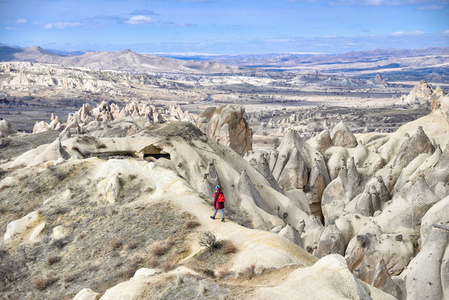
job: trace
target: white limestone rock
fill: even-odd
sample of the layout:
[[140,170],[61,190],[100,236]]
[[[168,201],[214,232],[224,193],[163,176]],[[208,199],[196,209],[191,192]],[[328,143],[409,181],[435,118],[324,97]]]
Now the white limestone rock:
[[73,299],[74,300],[94,300],[98,299],[98,295],[101,295],[98,293],[93,291],[92,289],[88,288],[84,288],[78,292]]
[[156,270],[155,269],[145,268],[141,268],[137,270],[134,275],[131,279],[133,280],[138,279],[140,279],[152,276],[156,274]]
[[349,148],[353,148],[357,146],[357,141],[351,130],[350,131],[349,127],[342,121],[336,125],[332,130],[330,133],[331,138],[333,145],[343,147]]
[[380,300],[395,299],[394,297],[362,283],[353,276],[349,270],[345,260],[341,255],[336,254],[332,254],[324,257],[312,266],[305,268],[300,268],[289,274],[288,278],[278,285],[273,287],[265,287],[261,288],[255,293],[254,298],[261,299],[298,299],[298,294],[303,299],[349,299],[372,300]]
[[22,218],[18,220],[13,221],[8,224],[4,236],[4,242],[9,243],[18,236],[21,235],[31,229],[36,227],[41,221],[41,216],[38,211],[33,211],[27,215]]

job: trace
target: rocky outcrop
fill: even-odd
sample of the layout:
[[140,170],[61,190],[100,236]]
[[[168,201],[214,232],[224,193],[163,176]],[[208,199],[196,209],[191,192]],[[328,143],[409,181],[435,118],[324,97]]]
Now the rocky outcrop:
[[356,147],[358,143],[355,137],[347,125],[342,121],[336,125],[332,130],[330,133],[330,135],[333,145],[342,147],[351,148]]
[[412,160],[416,158],[419,154],[424,153],[432,154],[435,149],[432,143],[428,137],[423,130],[422,126],[419,126],[416,132],[412,137],[405,140],[399,149],[395,159],[393,163],[394,166],[406,167]]
[[206,133],[208,137],[217,139],[223,144],[228,146],[241,155],[252,149],[252,133],[250,128],[244,117],[245,109],[241,106],[230,105],[224,106],[218,108],[214,107],[207,109],[200,114],[198,118],[198,127]]
[[103,101],[96,107],[94,107],[88,103],[84,104],[77,112],[68,115],[66,123],[62,123],[58,116],[51,115],[50,124],[44,121],[38,122],[34,125],[33,133],[38,133],[53,130],[59,130],[65,127],[66,129],[62,137],[70,137],[71,134],[90,133],[95,132],[94,135],[98,137],[107,136],[128,136],[136,133],[149,125],[170,122],[175,122],[180,121],[193,123],[196,119],[195,115],[191,114],[187,111],[183,111],[179,106],[171,106],[167,109],[139,102],[129,102],[123,108],[116,104]]
[[402,96],[401,101],[401,103],[406,104],[414,104],[416,98],[418,100],[420,104],[424,104],[428,105],[431,99],[431,96],[434,91],[433,87],[428,83],[424,80],[422,80],[418,83],[417,83],[407,96]]
[[309,191],[313,191],[314,199],[311,201],[320,202],[322,192],[325,186],[330,180],[323,158],[320,153],[316,153],[299,135],[296,131],[289,131],[284,137],[278,149],[278,153],[271,155],[270,167],[273,176],[278,182],[280,186],[286,190],[297,189],[304,189],[305,192]]
[[14,127],[11,123],[6,120],[2,119],[4,120],[0,120],[0,137],[7,137],[12,134],[16,133],[16,131]]
[[349,269],[354,273],[356,277],[400,299],[401,291],[397,285],[393,281],[388,273],[388,269],[380,251],[377,250],[377,240],[373,234],[368,233],[363,235],[358,235],[355,242],[352,247],[348,248],[348,253],[346,257]]
[[326,224],[342,215],[347,204],[353,199],[356,194],[356,191],[360,184],[361,176],[358,172],[353,158],[351,158],[347,168],[345,162],[342,162],[342,168],[339,173],[337,178],[330,182],[323,192],[323,196],[321,204],[324,218]]
[[449,266],[449,254],[447,248],[449,237],[449,227],[441,225],[434,225],[424,243],[423,247],[416,257],[412,259],[406,270],[406,278],[405,282],[407,294],[407,300],[430,299],[446,299],[448,292],[448,287],[449,271],[447,267]]
[[335,222],[331,222],[326,228],[323,232],[320,238],[317,249],[315,255],[319,258],[323,257],[330,254],[339,254],[344,256],[345,252],[346,246],[345,240],[341,232],[335,224]]
[[36,123],[33,128],[33,134],[35,134],[47,131],[54,130],[59,130],[62,126],[63,125],[61,121],[58,116],[54,116],[54,114],[51,115],[50,123],[48,123],[44,121],[36,122]]
[[[288,277],[282,284],[272,287],[265,287],[260,289],[252,298],[263,299],[276,299],[280,298],[289,299],[297,299],[299,294],[302,299],[359,299],[366,300],[378,298],[388,300],[396,299],[394,297],[384,293],[380,294],[371,290],[367,285],[365,285],[360,281],[353,278],[347,264],[342,256],[333,253],[322,258],[311,267],[306,268],[301,272],[297,271],[290,273]],[[317,277],[313,274],[321,274]]]

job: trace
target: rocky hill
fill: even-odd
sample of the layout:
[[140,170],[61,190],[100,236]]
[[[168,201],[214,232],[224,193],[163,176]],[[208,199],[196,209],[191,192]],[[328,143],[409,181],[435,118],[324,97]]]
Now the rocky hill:
[[[180,120],[188,115],[174,107],[163,113],[150,106],[136,103],[120,108],[103,103],[97,107],[84,106],[56,131],[58,137],[49,144],[50,131],[34,134],[35,140],[46,134],[40,145],[23,153],[10,151],[16,139],[25,139],[13,131],[0,149],[2,153],[0,190],[1,230],[3,237],[1,244],[0,290],[6,298],[113,299],[120,297],[131,299],[147,298],[208,299],[220,298],[243,299],[303,298],[374,299],[445,299],[447,293],[449,225],[447,213],[449,202],[449,98],[440,92],[431,97],[433,111],[429,115],[406,124],[393,133],[368,132],[354,135],[345,123],[338,124],[330,131],[325,131],[307,141],[294,131],[287,132],[277,150],[271,153],[248,151],[244,157],[220,142],[222,134],[215,134],[204,122],[219,124],[229,137],[245,132],[239,108],[227,106],[204,114],[201,120]],[[216,185],[222,186],[226,197],[226,223],[210,219],[212,196]],[[244,144],[236,149],[245,149],[249,139],[240,139]],[[222,241],[214,244],[213,236]],[[204,132],[193,124],[199,123]]]

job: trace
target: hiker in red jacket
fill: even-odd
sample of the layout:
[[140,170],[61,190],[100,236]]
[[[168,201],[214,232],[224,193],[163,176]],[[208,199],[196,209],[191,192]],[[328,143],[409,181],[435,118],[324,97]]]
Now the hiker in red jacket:
[[222,218],[221,222],[225,222],[224,215],[224,205],[225,199],[223,194],[219,185],[218,186],[217,184],[216,189],[214,196],[214,200],[213,204],[214,212],[213,216],[209,217],[214,220],[217,213],[217,210],[220,210]]

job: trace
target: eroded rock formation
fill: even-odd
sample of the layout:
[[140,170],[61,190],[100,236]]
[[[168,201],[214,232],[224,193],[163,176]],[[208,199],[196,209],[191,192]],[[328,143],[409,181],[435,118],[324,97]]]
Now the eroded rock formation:
[[198,118],[198,125],[207,135],[207,136],[218,140],[223,144],[228,146],[241,155],[252,149],[252,133],[250,128],[244,117],[245,109],[241,106],[230,105],[217,108],[215,107],[211,107],[200,114]]

